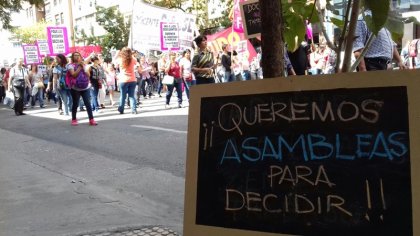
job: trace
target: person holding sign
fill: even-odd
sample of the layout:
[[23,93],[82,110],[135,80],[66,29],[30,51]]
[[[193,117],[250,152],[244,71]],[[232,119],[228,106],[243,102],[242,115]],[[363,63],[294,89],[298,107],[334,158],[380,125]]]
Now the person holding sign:
[[9,79],[8,84],[9,91],[13,91],[15,100],[15,104],[14,108],[16,116],[22,115],[26,115],[23,113],[24,105],[24,91],[26,87],[32,88],[31,87],[31,85],[29,81],[28,75],[28,71],[23,66],[23,58],[19,58],[16,64],[10,71]]
[[199,36],[193,40],[198,47],[198,51],[196,55],[194,55],[192,62],[192,70],[195,76],[196,80],[196,84],[206,84],[215,83],[214,75],[213,70],[215,67],[214,58],[212,53],[207,47],[207,36]]

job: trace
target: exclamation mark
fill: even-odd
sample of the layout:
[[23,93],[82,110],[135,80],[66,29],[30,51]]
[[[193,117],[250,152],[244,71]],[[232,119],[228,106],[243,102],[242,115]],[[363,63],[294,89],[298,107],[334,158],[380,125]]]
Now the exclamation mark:
[[215,122],[213,121],[212,120],[212,125],[210,135],[210,147],[212,147],[213,136],[214,126]]
[[205,123],[203,123],[203,127],[205,128],[204,141],[204,146],[203,150],[207,150],[207,137],[208,133],[207,124]]
[[[383,209],[384,210],[388,209],[386,208],[386,204],[384,194],[383,182],[382,179],[380,179],[380,183],[381,197]],[[381,219],[383,222],[383,215],[382,213],[380,217]]]
[[[368,209],[370,210],[372,207],[371,203],[370,188],[368,180],[366,180],[366,187],[367,201]],[[366,213],[365,217],[369,222],[370,220],[369,215]]]

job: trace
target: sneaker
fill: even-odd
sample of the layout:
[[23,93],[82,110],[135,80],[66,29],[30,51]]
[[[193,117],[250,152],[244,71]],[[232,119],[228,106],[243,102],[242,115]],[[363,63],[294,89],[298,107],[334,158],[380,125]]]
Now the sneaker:
[[78,125],[78,121],[76,120],[72,120],[71,123],[72,126],[77,126]]
[[102,104],[99,106],[103,109],[105,109],[105,108],[104,104]]
[[166,104],[165,107],[165,109],[171,109],[170,105],[168,104]]
[[59,115],[63,115],[64,114],[63,110],[58,110]]
[[80,111],[84,111],[86,110],[82,107],[81,109],[80,107]]
[[130,113],[134,115],[138,114],[137,111],[133,111]]
[[178,104],[178,108],[183,108],[183,105],[182,104]]
[[95,126],[99,124],[93,119],[90,119],[89,122],[90,127],[91,126]]

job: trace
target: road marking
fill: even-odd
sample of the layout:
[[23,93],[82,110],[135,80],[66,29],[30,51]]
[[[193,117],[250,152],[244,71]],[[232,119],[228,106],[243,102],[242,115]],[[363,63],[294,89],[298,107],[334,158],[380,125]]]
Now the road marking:
[[178,133],[187,134],[187,131],[177,130],[173,129],[169,129],[165,128],[152,126],[136,125],[131,125],[132,127],[148,129],[151,129],[164,131]]

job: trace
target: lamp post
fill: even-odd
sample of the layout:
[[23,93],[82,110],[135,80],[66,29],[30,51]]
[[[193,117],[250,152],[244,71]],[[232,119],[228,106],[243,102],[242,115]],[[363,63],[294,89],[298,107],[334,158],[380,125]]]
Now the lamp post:
[[73,21],[72,3],[71,1],[73,0],[68,0],[69,15],[70,23],[70,32],[71,38],[70,36],[71,46],[74,47],[75,45],[74,39],[75,37]]

